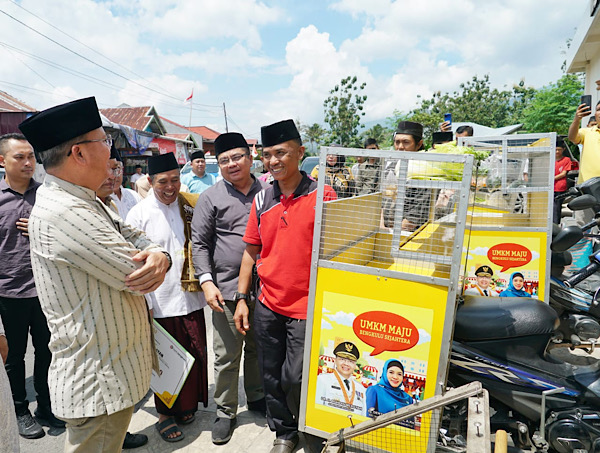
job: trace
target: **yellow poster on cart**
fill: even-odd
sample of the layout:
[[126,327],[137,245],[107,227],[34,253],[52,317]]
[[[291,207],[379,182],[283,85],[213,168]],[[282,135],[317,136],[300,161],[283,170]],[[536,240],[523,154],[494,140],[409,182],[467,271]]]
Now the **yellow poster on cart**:
[[[440,355],[447,300],[447,288],[429,284],[326,268],[319,268],[317,277],[313,323],[307,399],[306,426],[330,433],[350,426],[349,415],[354,424],[414,403],[434,395]],[[430,425],[429,416],[419,416],[385,429],[398,430],[395,435],[423,438],[417,451],[426,451]],[[378,449],[384,446],[372,444]]]
[[[464,278],[463,290],[465,295],[508,296],[518,295],[544,300],[547,277],[546,268],[547,232],[515,232],[481,231],[473,230],[470,234],[470,239],[464,243],[463,262],[466,262],[466,274]],[[486,277],[477,274],[490,274],[486,281],[481,280]]]

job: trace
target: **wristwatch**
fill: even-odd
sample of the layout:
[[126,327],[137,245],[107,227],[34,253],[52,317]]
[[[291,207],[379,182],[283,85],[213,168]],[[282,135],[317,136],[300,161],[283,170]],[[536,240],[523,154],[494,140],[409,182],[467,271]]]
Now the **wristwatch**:
[[173,264],[172,259],[169,253],[165,251],[162,251],[167,258],[169,263],[169,265],[167,271],[167,272],[171,269],[172,265]]
[[234,294],[234,300],[237,301],[240,299],[242,299],[246,301],[249,301],[250,299],[250,294],[245,293],[241,293],[236,291]]

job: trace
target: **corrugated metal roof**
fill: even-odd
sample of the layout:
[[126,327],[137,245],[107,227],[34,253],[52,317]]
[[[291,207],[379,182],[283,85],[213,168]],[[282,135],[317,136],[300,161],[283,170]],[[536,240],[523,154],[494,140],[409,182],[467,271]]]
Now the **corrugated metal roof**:
[[[153,115],[154,108],[150,106],[143,106],[139,107],[125,107],[100,109],[101,113],[114,123],[126,125],[141,131],[149,131],[161,134],[165,132],[158,117]],[[152,125],[153,120],[155,120],[156,125]]]
[[5,92],[0,91],[0,112],[36,112],[37,110],[12,96]]
[[190,130],[201,135],[202,136],[204,140],[213,141],[218,137],[221,133],[209,128],[205,126],[197,126],[188,128]]

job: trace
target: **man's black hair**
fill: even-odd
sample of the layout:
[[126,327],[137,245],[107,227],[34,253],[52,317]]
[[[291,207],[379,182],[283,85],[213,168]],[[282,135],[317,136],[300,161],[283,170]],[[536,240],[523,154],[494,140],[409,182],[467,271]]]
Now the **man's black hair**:
[[461,134],[465,132],[467,132],[468,137],[469,136],[473,136],[474,132],[473,127],[466,125],[465,125],[458,127],[456,130],[456,134]]
[[364,148],[366,148],[369,146],[373,145],[378,146],[377,140],[373,138],[367,138],[364,142]]

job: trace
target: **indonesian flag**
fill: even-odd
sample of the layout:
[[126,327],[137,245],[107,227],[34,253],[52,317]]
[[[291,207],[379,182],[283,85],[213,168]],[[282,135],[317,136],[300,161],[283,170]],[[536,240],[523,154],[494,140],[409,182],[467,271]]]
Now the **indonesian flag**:
[[192,91],[189,97],[185,99],[184,103],[185,102],[186,103],[192,100],[193,96],[193,88]]
[[258,153],[256,149],[256,145],[254,144],[253,143],[251,153],[254,158],[258,156]]

